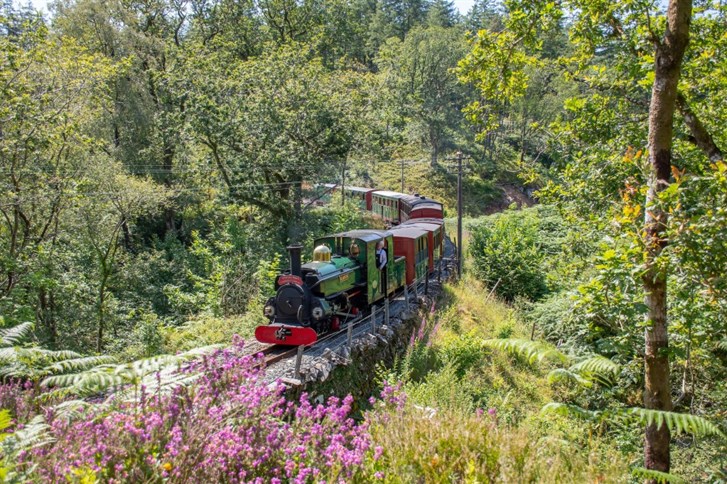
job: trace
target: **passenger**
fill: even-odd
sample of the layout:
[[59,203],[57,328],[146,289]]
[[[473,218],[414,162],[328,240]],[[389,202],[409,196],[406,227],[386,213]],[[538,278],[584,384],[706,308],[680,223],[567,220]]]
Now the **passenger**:
[[377,268],[379,269],[381,277],[381,287],[383,294],[387,294],[387,264],[388,260],[387,255],[385,248],[384,249],[385,243],[383,239],[377,243],[376,253],[377,261]]

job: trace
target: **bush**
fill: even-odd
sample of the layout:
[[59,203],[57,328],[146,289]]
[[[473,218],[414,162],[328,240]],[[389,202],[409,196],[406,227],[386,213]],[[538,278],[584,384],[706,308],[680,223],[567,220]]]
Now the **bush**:
[[520,296],[535,300],[547,293],[546,275],[543,253],[538,235],[539,225],[536,211],[529,210],[521,212],[507,212],[501,216],[491,218],[472,228],[469,250],[473,260],[473,269],[476,276],[488,286],[495,289],[496,293],[506,300],[511,301]]

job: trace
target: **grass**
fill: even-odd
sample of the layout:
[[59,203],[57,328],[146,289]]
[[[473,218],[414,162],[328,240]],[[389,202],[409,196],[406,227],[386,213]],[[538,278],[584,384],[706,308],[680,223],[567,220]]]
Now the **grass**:
[[385,482],[616,482],[628,480],[628,464],[611,442],[590,430],[587,424],[562,416],[541,414],[540,409],[554,398],[554,390],[545,377],[549,368],[541,364],[534,366],[481,345],[483,339],[507,337],[529,337],[530,328],[518,319],[513,309],[492,297],[488,297],[489,291],[466,274],[462,281],[446,288],[437,312],[427,327],[438,329],[429,340],[416,343],[394,373],[384,376],[388,378],[403,378],[408,401],[402,410],[378,409],[369,418],[375,443],[385,449],[376,469],[385,472]]

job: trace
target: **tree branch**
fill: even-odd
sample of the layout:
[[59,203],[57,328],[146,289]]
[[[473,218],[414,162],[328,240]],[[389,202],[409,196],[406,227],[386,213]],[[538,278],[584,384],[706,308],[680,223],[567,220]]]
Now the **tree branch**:
[[711,162],[715,162],[724,159],[723,153],[716,144],[713,138],[701,121],[692,110],[683,94],[680,91],[677,95],[677,105],[679,110],[682,115],[691,135],[690,140],[705,153]]

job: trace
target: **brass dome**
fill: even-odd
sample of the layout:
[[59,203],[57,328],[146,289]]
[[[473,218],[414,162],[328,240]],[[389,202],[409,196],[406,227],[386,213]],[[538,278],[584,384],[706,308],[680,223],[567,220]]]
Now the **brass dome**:
[[320,245],[314,249],[313,255],[314,261],[325,262],[331,262],[331,252],[330,248],[325,245]]

